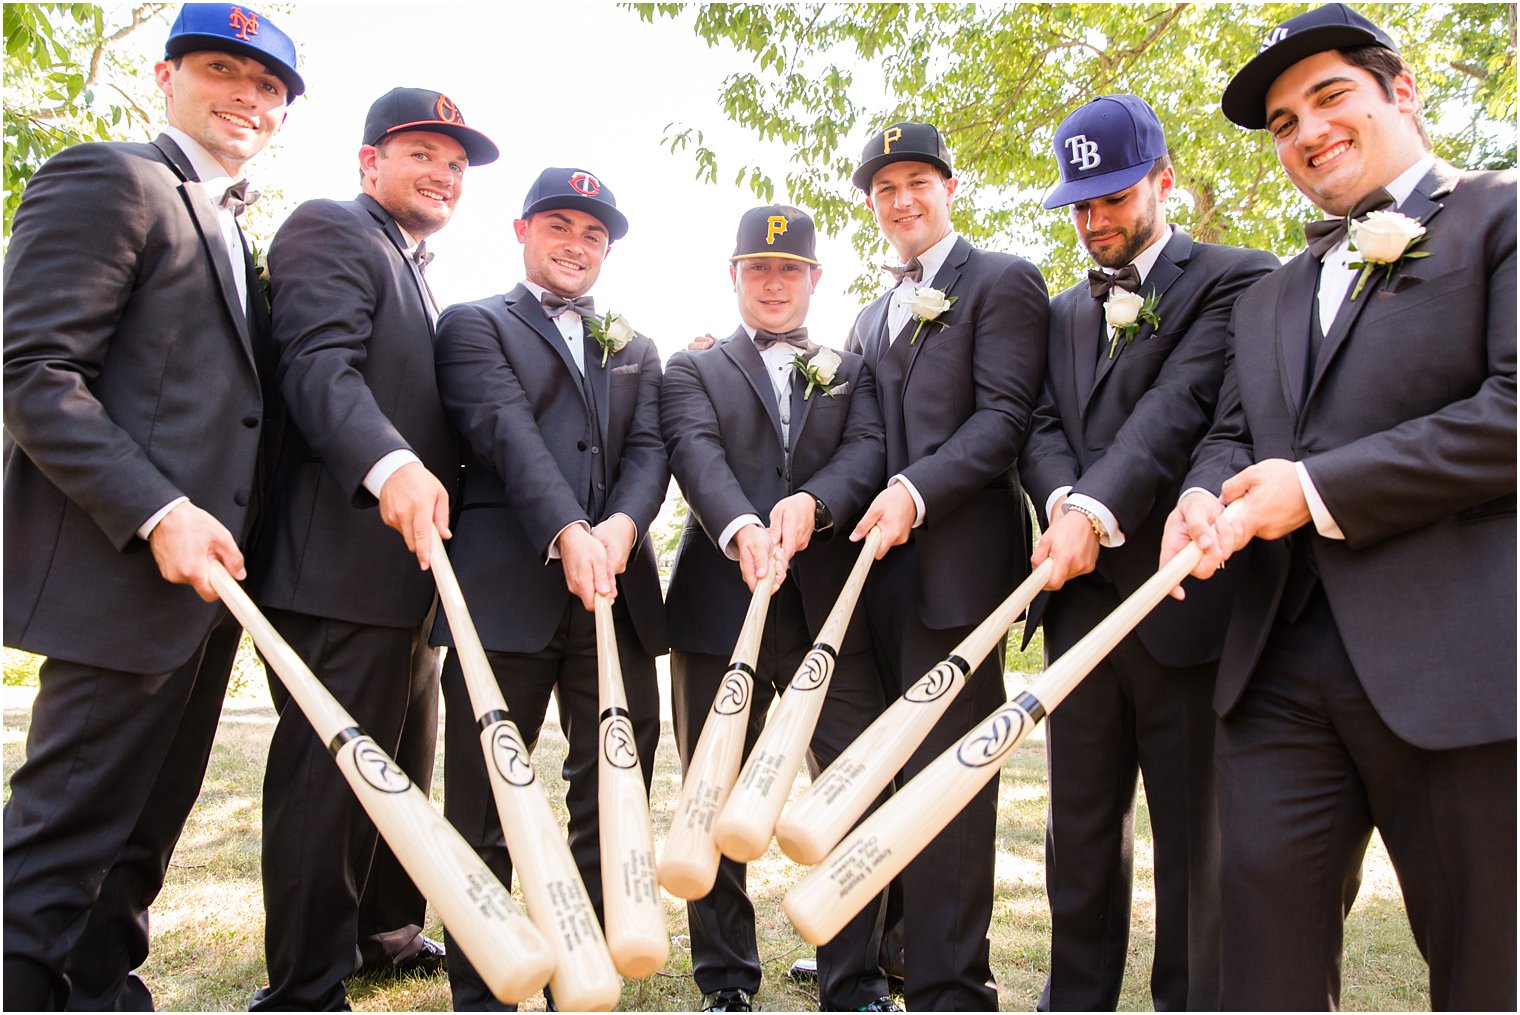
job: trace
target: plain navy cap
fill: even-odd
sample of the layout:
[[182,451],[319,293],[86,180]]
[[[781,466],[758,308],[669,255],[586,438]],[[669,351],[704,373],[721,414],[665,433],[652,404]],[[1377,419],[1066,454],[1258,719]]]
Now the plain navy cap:
[[1074,111],[1056,128],[1054,146],[1061,179],[1042,204],[1049,209],[1119,193],[1138,183],[1167,152],[1166,136],[1154,111],[1145,101],[1134,95],[1122,94],[1095,98]]
[[498,147],[483,133],[467,126],[461,112],[451,99],[439,92],[417,88],[396,87],[375,101],[369,109],[365,122],[363,144],[376,145],[387,136],[406,131],[427,131],[445,134],[460,142],[471,165],[482,165],[495,161],[499,155]]
[[1371,45],[1381,46],[1397,52],[1397,46],[1381,28],[1347,5],[1332,3],[1308,11],[1278,25],[1269,34],[1255,57],[1236,73],[1223,92],[1221,107],[1228,119],[1241,126],[1252,129],[1266,128],[1266,96],[1272,85],[1283,72],[1301,60],[1320,52]]
[[796,260],[816,265],[816,232],[812,218],[796,207],[777,204],[770,204],[751,209],[741,217],[732,262],[749,258],[771,258]]
[[614,195],[593,173],[575,168],[549,168],[543,170],[526,195],[521,219],[526,219],[537,212],[565,208],[580,210],[597,217],[607,228],[610,242],[620,239],[628,232],[628,221],[617,209]]
[[241,5],[213,3],[190,3],[182,7],[172,26],[165,47],[165,59],[200,50],[227,52],[250,57],[259,61],[286,83],[290,99],[305,93],[305,84],[297,69],[296,45],[286,34],[255,9]]
[[869,194],[875,173],[888,164],[900,161],[916,161],[928,163],[937,167],[947,176],[953,176],[949,151],[939,130],[933,125],[924,123],[903,122],[888,127],[873,137],[865,146],[861,163],[852,176],[852,182],[857,188]]

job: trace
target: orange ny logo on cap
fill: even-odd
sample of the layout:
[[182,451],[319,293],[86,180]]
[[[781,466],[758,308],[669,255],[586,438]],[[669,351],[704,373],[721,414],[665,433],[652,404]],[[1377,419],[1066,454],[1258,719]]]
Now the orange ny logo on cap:
[[573,189],[584,196],[593,197],[600,192],[601,184],[592,174],[582,171],[578,171],[571,176],[568,182]]
[[893,127],[888,129],[884,132],[883,139],[883,154],[890,154],[892,143],[898,141],[902,138],[903,132],[901,128]]
[[782,235],[787,231],[787,221],[785,217],[781,215],[773,215],[768,218],[767,236],[766,245],[772,245],[776,237]]
[[258,13],[248,13],[237,7],[232,7],[229,16],[229,27],[236,31],[238,39],[242,41],[250,41],[249,36],[258,34]]
[[446,96],[440,95],[435,105],[435,109],[438,119],[447,123],[463,125],[465,121],[455,104]]

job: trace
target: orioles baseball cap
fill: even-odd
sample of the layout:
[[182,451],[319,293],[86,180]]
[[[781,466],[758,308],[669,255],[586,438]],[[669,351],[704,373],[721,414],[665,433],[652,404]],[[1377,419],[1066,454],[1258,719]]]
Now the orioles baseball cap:
[[452,100],[440,92],[418,88],[396,87],[376,100],[369,109],[364,126],[364,144],[375,145],[388,136],[407,131],[429,131],[445,134],[460,142],[471,165],[482,165],[495,161],[499,155],[498,147],[483,133],[466,125],[462,114]]
[[752,258],[767,258],[790,259],[817,265],[815,244],[816,236],[814,222],[806,213],[795,207],[776,204],[770,204],[754,208],[744,213],[738,227],[735,251],[730,261]]
[[303,94],[306,86],[297,69],[298,60],[295,44],[286,34],[255,9],[244,5],[213,3],[191,3],[183,5],[172,25],[165,47],[165,59],[171,59],[192,51],[207,50],[226,52],[250,57],[259,61],[286,84],[290,99]]
[[563,208],[569,208],[583,211],[597,218],[607,227],[610,241],[621,239],[628,232],[628,221],[617,208],[614,194],[593,173],[577,168],[557,167],[543,170],[530,189],[525,199],[521,218],[526,219],[538,212]]
[[1043,202],[1043,208],[1050,209],[1122,192],[1146,177],[1157,159],[1167,154],[1167,145],[1161,123],[1148,103],[1134,95],[1122,94],[1095,98],[1077,109],[1057,127],[1054,142],[1060,180]]
[[1266,126],[1266,95],[1277,78],[1290,67],[1305,58],[1327,50],[1376,45],[1398,52],[1398,47],[1381,28],[1347,5],[1331,2],[1282,22],[1269,32],[1258,52],[1230,81],[1222,96],[1221,107],[1226,117],[1241,127],[1263,130]]
[[950,153],[938,128],[926,123],[903,122],[887,127],[865,144],[861,163],[850,179],[856,187],[869,194],[874,176],[882,167],[900,161],[918,161],[934,165],[947,176],[953,176]]

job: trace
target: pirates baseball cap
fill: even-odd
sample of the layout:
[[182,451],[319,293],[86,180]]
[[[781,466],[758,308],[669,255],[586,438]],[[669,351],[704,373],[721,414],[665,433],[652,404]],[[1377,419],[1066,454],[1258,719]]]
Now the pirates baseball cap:
[[1347,5],[1331,2],[1284,21],[1269,32],[1257,54],[1231,79],[1222,96],[1221,106],[1225,115],[1236,124],[1251,129],[1266,128],[1266,95],[1275,80],[1290,67],[1305,58],[1324,51],[1372,45],[1381,46],[1397,52],[1399,48],[1381,28]]
[[495,161],[499,155],[498,147],[482,132],[467,126],[459,109],[447,96],[439,92],[418,88],[396,87],[371,104],[365,121],[363,144],[376,145],[387,136],[408,131],[429,131],[449,135],[461,144],[471,165],[482,165]]
[[738,227],[735,251],[730,261],[752,258],[772,258],[798,260],[817,266],[814,222],[806,213],[795,207],[776,204],[770,204],[751,209],[742,216]]
[[615,196],[595,175],[585,170],[573,168],[549,168],[543,170],[530,189],[525,199],[521,218],[526,219],[537,212],[565,208],[583,211],[599,219],[607,227],[610,241],[621,239],[628,230],[628,220],[617,210]]
[[285,82],[291,99],[304,93],[306,85],[297,70],[296,44],[286,34],[255,9],[242,5],[218,3],[190,3],[184,5],[173,23],[165,47],[165,58],[170,59],[196,50],[211,50],[247,56],[259,61]]
[[856,187],[869,194],[874,176],[882,167],[900,161],[918,161],[934,165],[947,176],[953,176],[950,153],[939,130],[933,125],[924,123],[902,122],[886,128],[871,139],[864,148],[861,164],[852,176],[852,182]]
[[1122,192],[1147,176],[1157,159],[1168,153],[1164,132],[1154,111],[1145,101],[1134,95],[1123,94],[1097,97],[1077,109],[1057,127],[1054,142],[1060,180],[1043,202],[1043,208],[1050,209]]

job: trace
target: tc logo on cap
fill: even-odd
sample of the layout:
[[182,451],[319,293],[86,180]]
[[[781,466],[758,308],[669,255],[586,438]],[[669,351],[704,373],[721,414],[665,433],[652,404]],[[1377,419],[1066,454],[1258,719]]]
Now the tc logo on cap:
[[1271,31],[1266,37],[1259,50],[1265,50],[1282,41],[1289,33],[1287,26],[1278,26]]
[[572,189],[585,196],[590,197],[596,196],[601,191],[601,185],[598,179],[588,172],[578,171],[569,178],[569,184]]
[[766,244],[773,245],[777,237],[785,234],[787,230],[787,221],[785,217],[781,215],[773,215],[768,217]]
[[883,154],[890,154],[891,150],[891,145],[902,138],[903,132],[901,128],[893,127],[886,130],[883,135]]
[[258,34],[259,25],[257,12],[249,14],[238,7],[232,7],[229,16],[229,25],[237,34],[237,39],[245,42],[250,41],[249,36]]
[[435,105],[435,109],[438,119],[446,123],[463,125],[465,121],[455,104],[446,96],[440,95]]
[[1098,145],[1096,141],[1089,141],[1084,133],[1070,137],[1066,140],[1065,145],[1070,149],[1072,156],[1069,163],[1084,171],[1097,167],[1102,161],[1098,151]]

